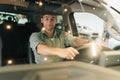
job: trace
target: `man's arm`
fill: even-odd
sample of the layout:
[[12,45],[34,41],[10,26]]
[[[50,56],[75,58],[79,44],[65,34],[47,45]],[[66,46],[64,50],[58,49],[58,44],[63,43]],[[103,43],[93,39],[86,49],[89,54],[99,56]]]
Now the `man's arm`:
[[77,36],[74,40],[74,45],[75,47],[79,47],[85,44],[89,43],[89,40],[85,39],[82,39],[78,37]]
[[45,56],[49,56],[53,55],[58,56],[62,58],[68,59],[72,59],[78,54],[80,53],[75,49],[73,47],[63,48],[56,48],[52,47],[42,44],[38,44],[36,49],[38,54]]

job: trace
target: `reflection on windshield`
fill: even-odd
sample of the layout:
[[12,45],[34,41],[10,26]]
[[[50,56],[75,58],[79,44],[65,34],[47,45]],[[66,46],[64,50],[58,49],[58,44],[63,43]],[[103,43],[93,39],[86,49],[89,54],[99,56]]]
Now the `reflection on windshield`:
[[19,14],[18,17],[19,17],[18,24],[24,24],[28,22],[28,20],[25,15]]
[[11,22],[9,21],[14,22],[20,24],[24,24],[28,22],[28,20],[26,16],[22,14],[17,14],[5,12],[0,12],[0,24],[3,24],[3,22],[7,21]]
[[4,12],[0,12],[0,24],[1,24],[5,21],[17,22],[18,20],[18,16],[17,18],[16,14]]
[[112,7],[120,12],[120,5],[119,7],[120,3],[120,0],[103,0],[111,7]]

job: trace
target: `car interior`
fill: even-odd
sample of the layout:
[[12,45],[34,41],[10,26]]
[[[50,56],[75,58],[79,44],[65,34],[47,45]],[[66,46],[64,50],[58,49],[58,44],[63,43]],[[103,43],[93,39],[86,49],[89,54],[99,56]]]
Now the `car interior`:
[[[120,43],[120,27],[117,21],[114,16],[114,15],[118,15],[118,19],[120,17],[120,13],[113,8],[108,6],[106,2],[103,1],[105,0],[0,0],[0,67],[1,65],[0,72],[0,80],[57,80],[84,80],[99,80],[97,79],[104,80],[118,80],[120,77],[120,45],[118,42],[116,46],[117,47],[112,48],[108,47],[108,41],[111,36],[116,38],[115,40],[119,41]],[[82,38],[88,39],[91,43],[84,45],[76,49],[80,52],[80,55],[76,56],[74,60],[66,60],[62,62],[58,63],[40,64],[36,64],[34,60],[34,55],[32,49],[30,48],[29,39],[30,35],[34,32],[38,32],[42,29],[40,21],[40,17],[41,18],[43,13],[48,11],[51,12],[57,15],[57,21],[56,28],[63,30],[76,37],[76,36]],[[107,30],[110,33],[110,37],[106,37]],[[99,47],[93,43],[96,42],[102,45]]]

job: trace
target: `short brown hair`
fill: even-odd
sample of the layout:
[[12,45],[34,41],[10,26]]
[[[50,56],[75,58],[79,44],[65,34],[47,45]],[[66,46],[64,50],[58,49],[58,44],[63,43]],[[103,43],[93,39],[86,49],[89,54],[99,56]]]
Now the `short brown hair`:
[[55,13],[48,11],[42,13],[42,17],[47,14],[50,15],[57,15]]

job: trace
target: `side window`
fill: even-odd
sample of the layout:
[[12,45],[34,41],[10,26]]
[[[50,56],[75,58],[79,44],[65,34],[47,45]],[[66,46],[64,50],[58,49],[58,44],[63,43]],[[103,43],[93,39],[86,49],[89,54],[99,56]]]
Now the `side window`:
[[57,15],[57,23],[63,24],[62,23],[63,18],[62,15]]
[[80,37],[90,39],[95,39],[99,40],[100,44],[101,43],[103,35],[104,30],[105,22],[97,16],[93,14],[85,12],[80,13],[82,12],[76,12],[73,14],[77,28],[78,33]]
[[63,19],[62,15],[57,15],[57,23],[56,28],[60,30],[63,30],[64,28],[63,23]]

